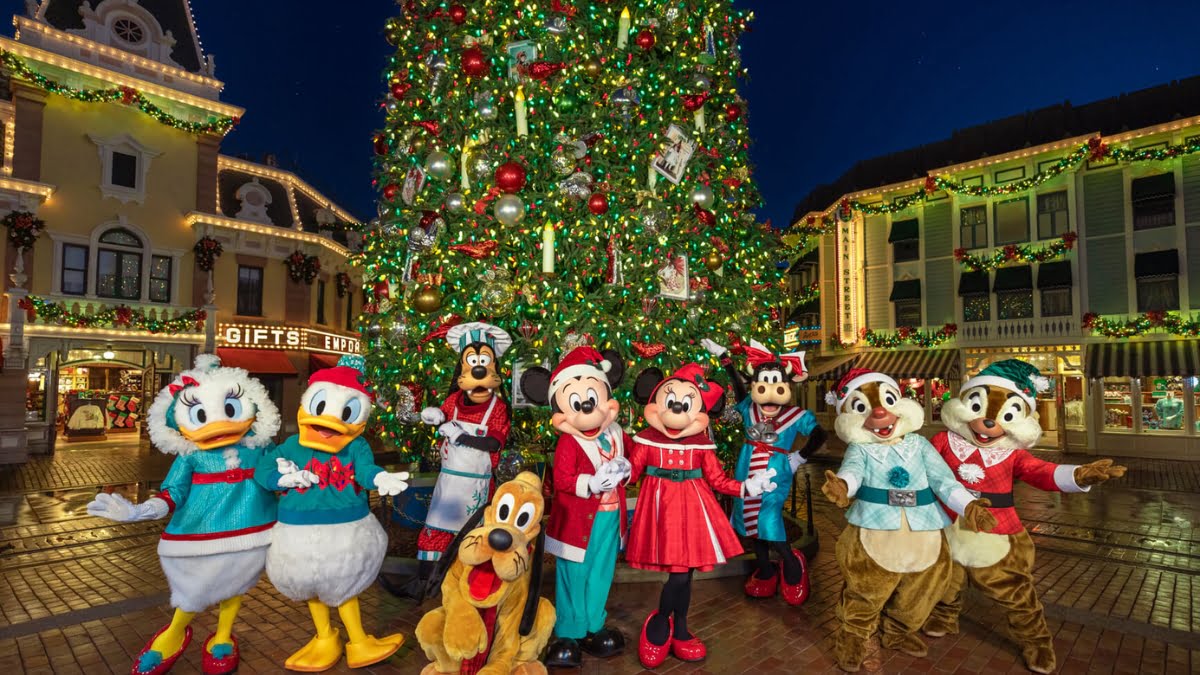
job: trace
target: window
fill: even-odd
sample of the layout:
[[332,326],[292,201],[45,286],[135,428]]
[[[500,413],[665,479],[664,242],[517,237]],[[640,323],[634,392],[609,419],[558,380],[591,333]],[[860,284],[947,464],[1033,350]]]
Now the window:
[[1028,199],[1024,197],[995,203],[995,246],[1025,242],[1029,240],[1028,216]]
[[102,234],[98,239],[96,293],[100,297],[130,300],[138,300],[141,296],[142,253],[142,241],[130,231],[123,228],[113,228]]
[[237,308],[237,314],[244,316],[262,316],[263,279],[263,271],[262,267],[239,266],[238,275]]
[[1131,198],[1133,214],[1133,229],[1140,230],[1171,226],[1175,224],[1175,185],[1173,172],[1131,180]]
[[1133,431],[1132,392],[1131,379],[1124,377],[1108,377],[1103,380],[1103,392],[1104,426],[1105,430],[1126,431]]
[[112,185],[132,189],[137,189],[137,168],[138,160],[137,156],[121,152],[114,151],[112,155],[111,170],[109,181]]
[[1181,432],[1184,427],[1185,385],[1183,376],[1151,376],[1140,378],[1140,385],[1142,432]]
[[921,310],[921,303],[919,299],[917,300],[900,300],[895,302],[895,325],[898,327],[917,327],[922,325]]
[[961,208],[960,217],[960,231],[961,247],[966,249],[983,248],[987,246],[987,209],[985,205]]
[[110,197],[125,203],[131,202],[144,203],[146,188],[146,183],[151,161],[162,153],[141,144],[129,133],[111,137],[89,136],[98,147],[100,158],[100,189],[104,197]]
[[893,262],[902,262],[918,260],[920,256],[919,237],[919,222],[916,218],[893,222],[888,241],[893,245]]
[[893,262],[904,262],[918,260],[920,256],[919,249],[919,240],[896,241],[893,245]]
[[1072,297],[1070,288],[1054,288],[1041,290],[1041,316],[1046,317],[1067,316],[1072,314]]
[[1153,311],[1170,311],[1179,309],[1179,285],[1177,275],[1167,276],[1145,277],[1137,278],[1137,292],[1138,312],[1143,313]]
[[1017,290],[997,293],[999,320],[1033,318],[1033,301],[1032,290]]
[[63,294],[76,295],[86,295],[87,287],[88,247],[70,244],[64,244],[62,250],[61,291]]
[[984,322],[990,320],[991,308],[990,295],[986,294],[976,294],[963,296],[963,304],[964,322]]
[[1068,194],[1065,190],[1059,192],[1037,195],[1037,208],[1038,238],[1043,239],[1059,237],[1068,231]]
[[316,307],[316,322],[319,324],[326,324],[325,307],[326,283],[324,280],[317,280]]
[[136,21],[130,18],[122,17],[115,20],[112,25],[112,30],[118,39],[130,45],[140,45],[145,39],[145,29]]
[[171,287],[172,257],[155,255],[151,259],[151,266],[149,296],[150,301],[166,303],[171,301]]

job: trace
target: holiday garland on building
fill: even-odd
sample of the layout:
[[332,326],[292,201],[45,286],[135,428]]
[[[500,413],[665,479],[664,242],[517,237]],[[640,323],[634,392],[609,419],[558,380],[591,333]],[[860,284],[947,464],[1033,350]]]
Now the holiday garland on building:
[[1157,312],[1147,312],[1133,319],[1123,320],[1106,319],[1094,313],[1086,313],[1082,318],[1083,327],[1095,334],[1118,339],[1142,336],[1152,331],[1158,330],[1181,337],[1200,337],[1200,321],[1193,319],[1185,319],[1175,313]]
[[320,273],[321,263],[317,255],[307,255],[297,249],[285,259],[283,263],[287,266],[289,276],[293,282],[311,284]]
[[208,273],[214,269],[216,261],[223,253],[223,247],[219,240],[209,236],[205,236],[196,242],[193,248],[196,264],[198,268]]
[[175,334],[201,330],[208,314],[202,309],[190,310],[172,318],[152,318],[143,311],[131,308],[125,305],[107,306],[94,313],[87,314],[72,311],[65,302],[54,302],[35,296],[27,296],[18,301],[18,306],[26,312],[28,320],[32,321],[35,316],[45,322],[81,328],[128,328],[156,334]]
[[224,135],[239,121],[236,117],[212,116],[205,122],[197,122],[177,117],[167,112],[149,100],[142,92],[130,87],[112,87],[97,89],[81,89],[69,86],[35,71],[21,58],[7,50],[0,50],[0,62],[16,77],[49,93],[84,102],[119,102],[125,105],[135,107],[148,116],[163,124],[194,134],[213,133]]
[[44,229],[44,221],[36,217],[33,213],[26,211],[12,211],[3,217],[0,222],[7,230],[7,237],[9,242],[16,250],[31,250]]
[[991,271],[1011,263],[1040,263],[1058,259],[1074,248],[1077,236],[1074,232],[1068,232],[1059,239],[1049,244],[1041,246],[1025,245],[1008,245],[987,255],[973,255],[964,248],[959,248],[954,251],[954,257],[966,271]]
[[795,306],[802,306],[815,301],[820,297],[820,287],[819,282],[813,282],[807,286],[798,294],[794,298],[793,302]]
[[[893,333],[882,333],[866,328],[859,329],[859,338],[865,341],[867,345],[873,348],[893,349],[908,345],[924,348],[931,348],[936,347],[954,338],[957,333],[957,324],[948,323],[936,331],[926,332],[919,331],[912,327],[900,327]],[[845,349],[851,347],[854,343],[843,343],[839,336],[835,335],[829,339],[829,346],[834,349]]]
[[335,279],[335,288],[337,297],[341,298],[350,294],[352,286],[352,277],[346,272],[337,272]]

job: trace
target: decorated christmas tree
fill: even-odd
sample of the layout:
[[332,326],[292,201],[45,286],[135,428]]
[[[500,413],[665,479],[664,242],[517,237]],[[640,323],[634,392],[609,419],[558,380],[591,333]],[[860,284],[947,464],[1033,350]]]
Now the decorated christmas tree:
[[[728,344],[753,338],[779,348],[782,250],[778,235],[752,215],[760,200],[751,176],[745,103],[736,90],[742,67],[737,43],[752,16],[725,0],[468,0],[455,2],[408,0],[386,27],[386,38],[396,49],[387,69],[386,127],[374,137],[380,219],[368,237],[363,260],[370,299],[364,318],[368,369],[383,409],[377,416],[383,436],[412,456],[436,456],[432,430],[417,418],[422,406],[439,404],[448,391],[456,356],[443,339],[447,328],[460,321],[486,321],[507,330],[516,342],[501,364],[506,374],[517,364],[553,366],[565,351],[583,342],[620,351],[633,374],[653,365],[668,371],[687,360],[709,360],[699,342],[704,336]],[[525,454],[548,445],[547,411],[521,407],[518,393],[509,448]]]

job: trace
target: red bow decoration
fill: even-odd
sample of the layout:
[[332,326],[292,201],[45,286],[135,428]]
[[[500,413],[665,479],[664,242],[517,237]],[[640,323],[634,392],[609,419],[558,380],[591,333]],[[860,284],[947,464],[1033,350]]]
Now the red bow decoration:
[[135,102],[138,92],[136,89],[129,87],[120,87],[121,97],[122,104],[129,105]]
[[474,242],[452,245],[447,248],[453,251],[463,253],[474,259],[481,259],[494,254],[498,248],[498,242],[495,240],[488,240],[480,242]]
[[411,123],[414,125],[422,128],[432,135],[440,135],[440,123],[435,120],[429,120],[427,121],[418,121]]
[[36,308],[33,302],[26,296],[21,298],[18,302],[18,307],[26,312],[27,321],[32,322],[36,315]]
[[765,364],[778,362],[790,366],[793,376],[802,378],[806,373],[803,362],[803,353],[799,352],[777,355],[765,349],[749,345],[743,345],[742,350],[746,357],[748,365],[752,368]]
[[707,91],[700,94],[683,95],[682,98],[685,110],[690,112],[694,112],[700,109],[708,99],[710,95]]
[[1089,161],[1098,161],[1104,159],[1108,152],[1108,145],[1098,136],[1089,139],[1087,143],[1089,150]]
[[484,215],[487,203],[497,197],[500,193],[497,187],[494,186],[474,204],[474,210],[477,215]]
[[132,319],[132,309],[126,306],[122,305],[116,308],[115,313],[114,325],[125,326],[129,325]]
[[698,204],[694,204],[694,212],[698,220],[707,227],[713,227],[716,223],[716,218],[714,213],[703,208]]
[[529,75],[532,79],[542,81],[547,79],[556,73],[567,68],[570,64],[559,62],[538,61],[529,65],[527,70]]
[[647,343],[639,341],[633,341],[632,345],[636,353],[643,358],[651,358],[665,351],[666,346],[662,343]]
[[179,380],[169,385],[168,389],[172,396],[177,394],[187,387],[198,386],[199,382],[190,376],[184,374]]
[[926,177],[925,181],[924,190],[927,194],[931,194],[937,190],[937,185],[935,177],[930,175]]
[[574,17],[577,11],[575,7],[568,5],[560,0],[552,0],[551,7],[551,11],[554,12],[564,14],[569,17]]
[[462,318],[457,315],[450,315],[445,321],[435,325],[420,341],[421,346],[433,340],[445,338],[451,328],[461,322]]

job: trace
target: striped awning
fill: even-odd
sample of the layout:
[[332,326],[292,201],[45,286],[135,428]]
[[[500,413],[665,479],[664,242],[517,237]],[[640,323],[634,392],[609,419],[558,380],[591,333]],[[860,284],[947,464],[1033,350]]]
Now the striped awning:
[[1085,375],[1090,378],[1115,377],[1180,376],[1194,376],[1200,374],[1200,340],[1190,339],[1175,339],[1169,340],[1134,342],[1108,342],[1087,345],[1087,352],[1085,364]]
[[855,361],[859,355],[854,354],[820,357],[807,360],[805,364],[808,368],[808,380],[838,380],[853,367]]
[[865,368],[886,374],[894,378],[935,378],[956,379],[959,375],[959,351],[952,350],[905,350],[867,353],[862,355],[856,364],[856,368]]

